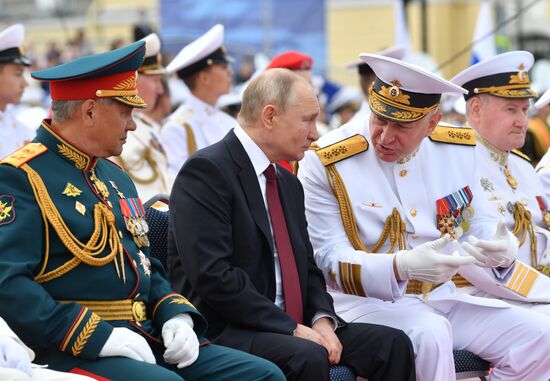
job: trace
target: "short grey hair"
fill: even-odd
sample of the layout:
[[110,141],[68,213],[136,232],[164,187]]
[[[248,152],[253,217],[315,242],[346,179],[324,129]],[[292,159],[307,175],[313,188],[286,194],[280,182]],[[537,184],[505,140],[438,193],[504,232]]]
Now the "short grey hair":
[[307,82],[298,75],[287,69],[273,68],[266,71],[250,82],[243,95],[242,105],[238,117],[240,123],[245,125],[249,122],[253,122],[257,121],[264,106],[270,104],[280,109],[284,112],[290,104],[294,103],[296,96],[296,92],[294,89],[295,82],[302,81]]
[[[52,114],[52,118],[58,122],[64,122],[71,119],[74,115],[76,111],[82,104],[86,100],[52,100],[51,107]],[[95,101],[105,103],[112,102],[112,99],[108,98],[99,98]]]

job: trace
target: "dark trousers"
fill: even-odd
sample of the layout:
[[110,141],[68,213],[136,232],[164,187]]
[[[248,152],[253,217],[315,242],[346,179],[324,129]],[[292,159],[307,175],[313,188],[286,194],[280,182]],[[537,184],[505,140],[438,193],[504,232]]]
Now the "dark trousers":
[[[367,378],[371,381],[387,380],[396,381],[415,381],[415,366],[413,348],[409,338],[403,331],[384,326],[364,323],[350,323],[337,329],[336,333],[343,347],[340,363],[352,369],[357,376]],[[253,337],[250,348],[239,348],[236,341],[227,342],[226,345],[235,347],[271,361],[279,366],[289,381],[303,381],[307,380],[324,381],[329,381],[329,367],[328,354],[325,348],[309,340],[282,334],[263,332],[248,332]]]
[[180,381],[184,380],[193,381],[221,380],[228,381],[244,380],[255,381],[261,380],[268,381],[284,381],[284,376],[276,365],[264,359],[239,351],[217,345],[212,344],[201,347],[198,359],[190,366],[180,369],[173,365],[166,364],[163,359],[163,348],[157,346],[152,348],[158,364],[151,364],[122,357],[106,357],[95,360],[86,360],[77,358],[55,350],[49,351],[38,357],[35,362],[40,364],[47,363],[51,369],[63,371],[71,371],[104,381]]

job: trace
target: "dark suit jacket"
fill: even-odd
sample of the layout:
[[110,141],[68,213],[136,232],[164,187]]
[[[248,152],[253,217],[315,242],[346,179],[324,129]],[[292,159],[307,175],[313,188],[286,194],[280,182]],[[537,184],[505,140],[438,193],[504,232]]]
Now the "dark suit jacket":
[[[245,150],[232,130],[219,142],[197,152],[187,160],[177,177],[170,198],[170,223],[168,243],[168,270],[171,283],[175,290],[186,295],[205,316],[209,323],[209,337],[221,343],[246,350],[253,335],[245,332],[258,331],[291,334],[297,323],[275,304],[275,280],[273,246],[267,213],[255,171]],[[318,311],[335,316],[332,297],[327,293],[323,275],[314,262],[312,247],[309,240],[304,209],[303,189],[298,179],[286,170],[278,166],[278,187],[299,275],[303,302],[304,321],[307,325]]]

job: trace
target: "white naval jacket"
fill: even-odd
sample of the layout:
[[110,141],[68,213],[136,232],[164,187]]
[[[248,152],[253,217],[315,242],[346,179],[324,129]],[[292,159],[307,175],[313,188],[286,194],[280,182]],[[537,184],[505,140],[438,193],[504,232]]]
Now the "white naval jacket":
[[536,172],[538,176],[546,196],[546,200],[550,200],[550,146],[549,148],[543,157],[539,162],[536,167]]
[[0,158],[3,158],[31,141],[36,135],[36,131],[17,121],[13,106],[9,104],[4,111],[0,111]]
[[159,193],[168,194],[170,193],[173,180],[172,176],[168,173],[168,167],[166,155],[161,145],[159,136],[157,132],[159,127],[155,126],[155,122],[141,113],[135,111],[134,116],[134,120],[137,126],[136,130],[128,132],[126,141],[121,155],[112,159],[123,168],[129,175],[136,186],[139,196],[144,202]]
[[[499,163],[491,157],[491,151],[478,141],[475,151],[479,177],[478,181],[482,189],[481,196],[486,199],[495,218],[505,221],[508,228],[511,232],[514,226],[514,217],[508,205],[510,203],[520,202],[530,211],[534,232],[537,242],[537,260],[538,264],[546,265],[550,263],[550,233],[546,228],[543,219],[543,213],[535,196],[546,196],[543,187],[534,169],[529,161],[518,154],[512,153],[508,155],[507,164],[511,174],[517,182],[517,187],[514,191],[508,183]],[[521,288],[513,287],[517,292],[513,292],[509,289],[501,286],[496,282],[493,288],[483,290],[490,294],[505,298],[526,302],[550,302],[550,278],[531,268],[532,264],[531,253],[531,242],[528,232],[526,238],[518,253],[518,259],[513,273],[509,275],[511,284],[515,283]],[[546,197],[547,208],[550,200]]]
[[[189,152],[189,143],[195,146],[197,150],[208,146],[221,140],[229,131],[239,124],[234,118],[190,94],[186,102],[176,109],[168,118],[161,131],[161,142],[167,155],[169,171],[172,176],[176,176],[185,161],[193,152]],[[188,139],[192,134],[194,141],[190,142]]]
[[[395,206],[406,224],[406,240],[408,249],[440,237],[441,233],[437,228],[436,201],[469,185],[473,195],[471,206],[475,211],[466,234],[472,234],[481,239],[490,239],[496,228],[496,221],[492,220],[483,199],[476,175],[473,146],[450,144],[432,141],[425,138],[415,156],[403,164],[381,162],[372,147],[336,163],[336,168],[345,185],[362,242],[369,248],[373,247],[381,235],[386,220]],[[308,229],[318,265],[323,272],[340,311],[349,311],[365,302],[365,298],[360,298],[349,292],[349,288],[361,289],[366,296],[393,302],[405,293],[405,282],[396,281],[393,266],[393,254],[370,254],[354,249],[345,232],[337,200],[331,190],[323,164],[314,151],[308,151],[299,166],[298,176],[304,187]],[[504,302],[457,293],[451,281],[420,298],[438,310],[447,310],[458,301],[473,304],[496,307],[508,307]],[[357,134],[364,136],[370,145],[370,135],[367,117],[345,125],[321,138],[318,142],[319,147],[326,147]],[[495,277],[493,270],[471,265],[473,272]],[[449,244],[448,252],[461,249],[457,242]],[[390,249],[387,241],[378,252],[385,253]],[[396,186],[392,186],[386,174],[390,175]],[[474,132],[464,129],[469,135]]]

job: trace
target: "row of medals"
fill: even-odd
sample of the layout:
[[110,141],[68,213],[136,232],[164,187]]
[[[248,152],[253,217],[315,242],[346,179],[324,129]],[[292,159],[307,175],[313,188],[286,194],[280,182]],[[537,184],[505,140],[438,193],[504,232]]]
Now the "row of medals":
[[[148,224],[142,216],[137,215],[135,216],[124,216],[125,224],[128,231],[132,234],[135,244],[139,247],[149,247],[149,242],[147,234],[149,230]],[[109,200],[110,193],[105,183],[97,177],[93,169],[90,174],[90,179],[97,193],[99,193],[106,203],[112,210],[112,204]],[[110,180],[111,185],[116,192],[120,199],[125,199],[124,194],[119,190],[117,184]]]

